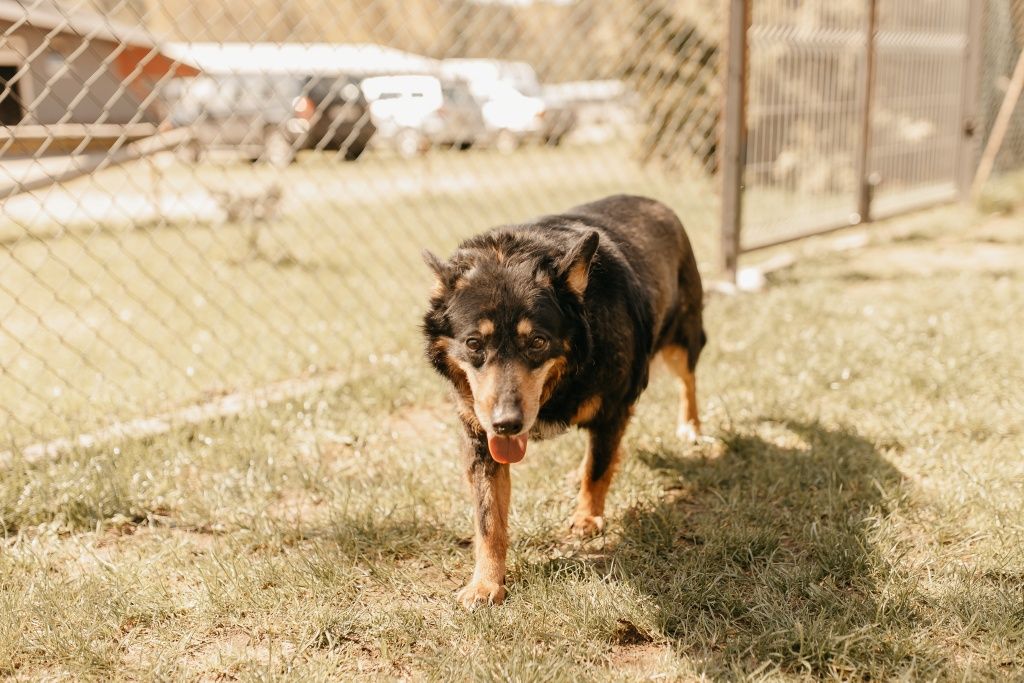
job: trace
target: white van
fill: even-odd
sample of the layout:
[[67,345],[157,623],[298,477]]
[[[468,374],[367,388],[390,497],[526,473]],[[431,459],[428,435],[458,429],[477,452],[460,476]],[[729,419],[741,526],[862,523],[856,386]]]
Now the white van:
[[529,63],[489,59],[445,59],[439,68],[444,77],[465,79],[475,97],[482,107],[485,123],[497,147],[503,151],[509,151],[525,140],[538,140],[546,144],[559,144],[575,123],[575,112],[545,98],[535,70]]
[[434,145],[456,146],[466,148],[479,141],[485,133],[482,111],[462,81],[441,82],[437,77],[420,75],[399,75],[367,78],[361,82],[361,88],[369,103],[370,116],[381,138],[390,140],[401,156],[410,157]]
[[400,75],[375,77],[364,79],[361,84],[361,88],[370,105],[371,116],[382,132],[391,126],[404,127],[421,127],[423,120],[442,107],[443,101],[441,83],[436,77],[420,75]]

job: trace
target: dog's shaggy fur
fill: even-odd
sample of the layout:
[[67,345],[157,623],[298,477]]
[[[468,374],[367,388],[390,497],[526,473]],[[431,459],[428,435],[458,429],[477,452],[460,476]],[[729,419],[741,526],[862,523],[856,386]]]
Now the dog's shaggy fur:
[[571,528],[578,534],[593,534],[602,530],[605,499],[620,453],[620,444],[635,403],[648,383],[650,361],[658,352],[682,382],[679,435],[695,440],[700,433],[694,371],[706,338],[702,323],[702,285],[690,243],[677,216],[666,205],[643,197],[613,196],[524,224],[498,227],[464,242],[447,262],[425,251],[425,259],[438,277],[423,324],[430,363],[453,385],[457,407],[465,430],[467,474],[475,502],[475,573],[459,597],[467,607],[503,602],[511,464],[524,458],[529,438],[544,438],[577,426],[590,432],[589,448],[581,468],[581,489]]

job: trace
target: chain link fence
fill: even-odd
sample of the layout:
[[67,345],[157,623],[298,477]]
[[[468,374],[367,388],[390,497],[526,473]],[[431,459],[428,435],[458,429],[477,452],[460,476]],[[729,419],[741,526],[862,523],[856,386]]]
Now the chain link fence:
[[[728,2],[656,0],[214,0],[0,0],[0,431],[12,453],[89,443],[125,423],[144,431],[189,416],[207,417],[324,385],[339,388],[341,400],[357,400],[381,373],[400,379],[421,368],[417,323],[430,281],[418,254],[424,246],[441,253],[489,225],[519,221],[618,191],[653,195],[674,207],[685,221],[705,272],[716,270],[722,202],[723,63]],[[969,153],[961,135],[969,11],[967,0],[882,1],[877,17],[877,86],[865,90],[868,1],[755,3],[751,24],[744,247],[844,223],[858,210],[860,120],[867,92],[876,99],[869,155],[880,201],[946,198],[955,186],[957,156]],[[986,20],[981,126],[988,126],[1020,43],[1003,13],[1019,22],[1019,4],[990,0]],[[1000,158],[1001,170],[1020,166],[1020,125]],[[408,398],[385,396],[384,410]]]
[[712,264],[718,210],[714,188],[715,132],[720,104],[718,69],[720,2],[505,2],[333,0],[7,2],[0,4],[0,80],[2,112],[0,207],[0,432],[15,450],[61,437],[101,433],[105,425],[156,415],[158,426],[195,401],[238,403],[238,392],[271,385],[277,398],[313,379],[353,387],[383,372],[398,375],[422,366],[417,326],[430,281],[419,250],[449,251],[460,239],[497,223],[519,221],[618,191],[662,197],[684,216],[706,264]]

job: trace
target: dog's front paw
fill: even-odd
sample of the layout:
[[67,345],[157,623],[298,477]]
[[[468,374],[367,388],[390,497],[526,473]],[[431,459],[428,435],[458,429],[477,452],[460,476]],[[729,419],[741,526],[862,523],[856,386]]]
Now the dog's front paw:
[[466,609],[471,610],[481,606],[496,606],[502,604],[506,596],[506,590],[504,586],[495,582],[483,579],[473,579],[470,583],[461,589],[457,594],[457,598]]
[[681,422],[677,428],[676,433],[677,437],[686,443],[693,444],[699,443],[701,440],[701,431],[698,426],[690,422]]
[[603,516],[592,516],[580,513],[577,513],[574,517],[571,526],[571,531],[573,535],[582,538],[586,538],[596,536],[603,530],[604,524]]

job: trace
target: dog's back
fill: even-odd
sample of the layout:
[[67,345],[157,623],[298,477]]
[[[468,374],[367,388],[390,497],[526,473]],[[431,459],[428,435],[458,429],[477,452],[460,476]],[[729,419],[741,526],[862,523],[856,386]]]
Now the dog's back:
[[615,195],[572,208],[565,213],[540,219],[537,225],[543,225],[549,221],[561,224],[578,221],[585,226],[599,229],[607,239],[602,241],[603,248],[613,245],[633,270],[649,304],[653,336],[651,354],[669,345],[681,344],[698,355],[706,340],[702,324],[703,289],[694,253],[682,223],[672,209],[657,200],[633,195]]

